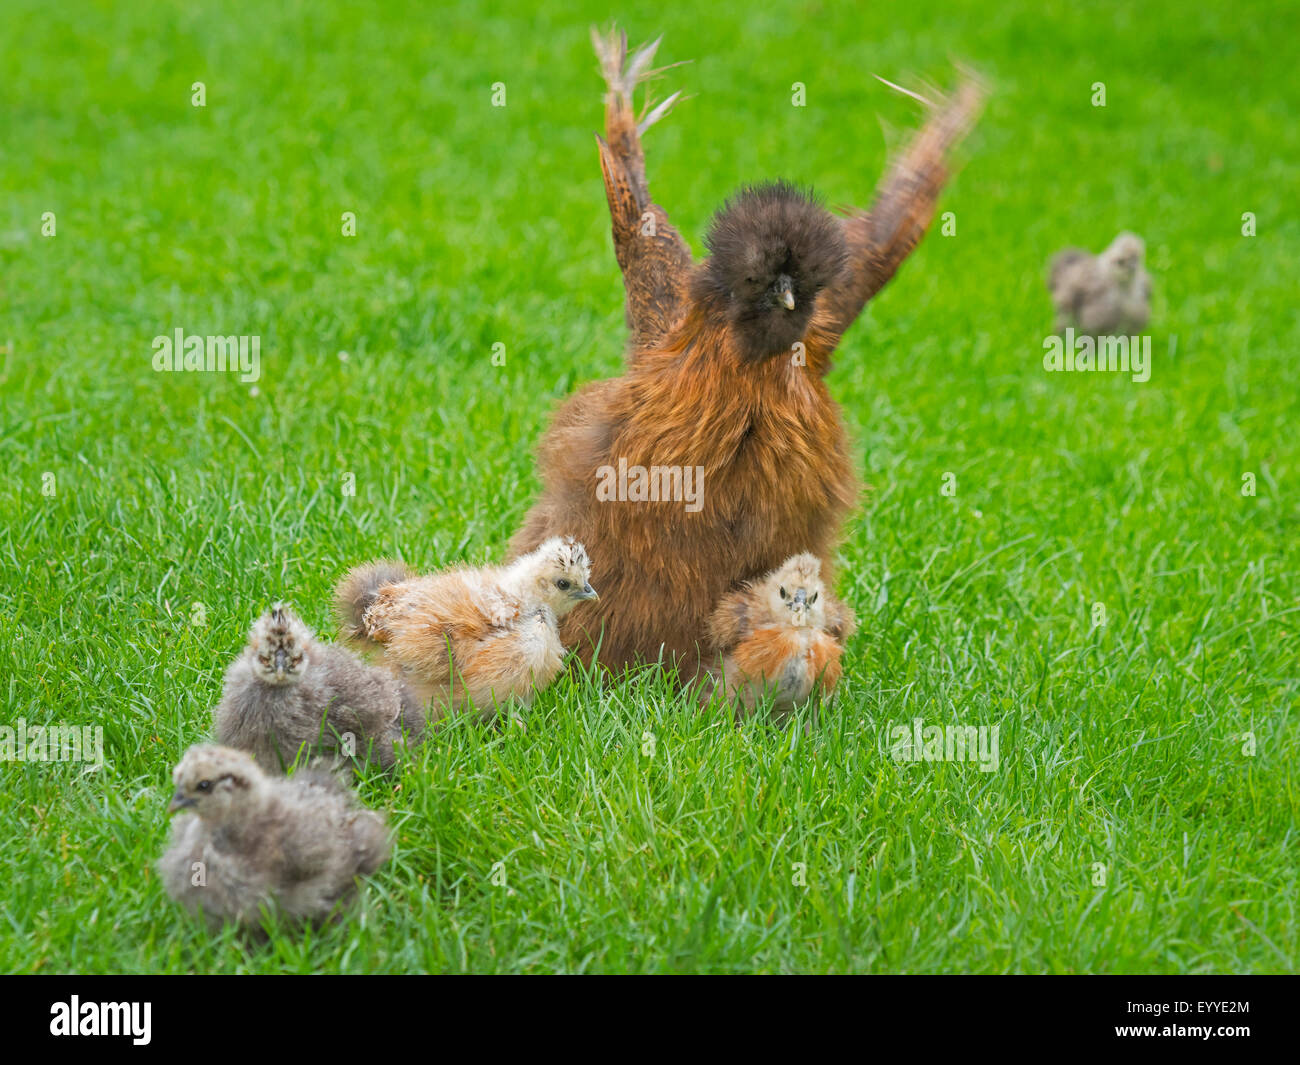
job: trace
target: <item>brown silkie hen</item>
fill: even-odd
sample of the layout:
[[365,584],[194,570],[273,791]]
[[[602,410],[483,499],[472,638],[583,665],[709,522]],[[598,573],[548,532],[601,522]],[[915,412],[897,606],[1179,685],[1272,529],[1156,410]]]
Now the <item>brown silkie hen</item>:
[[345,636],[359,645],[381,653],[383,663],[399,675],[427,707],[431,721],[451,711],[474,707],[485,720],[494,717],[498,707],[513,703],[530,704],[533,693],[548,686],[561,670],[566,647],[560,641],[558,622],[579,604],[599,598],[590,583],[590,562],[582,544],[556,536],[507,566],[462,567],[427,576],[415,576],[398,563],[382,562],[359,567],[347,576],[336,591],[336,606]]
[[770,696],[777,721],[818,693],[828,698],[840,680],[843,641],[852,633],[855,624],[851,609],[828,594],[820,577],[821,561],[810,553],[791,557],[772,573],[725,596],[709,620],[710,644],[721,661],[715,684],[742,706],[742,717],[752,713],[762,698]]
[[171,844],[157,865],[166,892],[192,912],[201,912],[212,922],[230,921],[254,928],[260,924],[264,907],[292,921],[321,922],[337,917],[356,892],[356,877],[372,874],[386,859],[391,842],[382,816],[358,806],[352,793],[336,778],[319,770],[302,770],[288,778],[267,776],[246,752],[215,745],[197,745],[187,751],[173,773],[175,791],[169,810],[186,812],[174,819]]
[[[665,656],[689,679],[701,669],[708,617],[723,595],[802,551],[817,556],[829,580],[831,553],[859,490],[839,413],[823,381],[838,341],[872,295],[886,283],[926,229],[947,174],[947,155],[972,122],[982,93],[969,82],[934,116],[888,173],[869,212],[838,220],[804,192],[782,182],[745,189],[718,211],[705,238],[711,257],[699,265],[647,191],[639,134],[630,99],[637,80],[648,76],[646,50],[628,59],[624,37],[597,39],[609,90],[606,100],[607,137],[599,146],[632,334],[624,376],[587,385],[560,408],[538,449],[542,492],[510,546],[519,555],[561,531],[602,546],[592,574],[604,597],[594,610],[572,617],[561,627],[565,642],[587,661],[599,644],[601,663],[613,667]],[[642,124],[663,114],[662,104]]]

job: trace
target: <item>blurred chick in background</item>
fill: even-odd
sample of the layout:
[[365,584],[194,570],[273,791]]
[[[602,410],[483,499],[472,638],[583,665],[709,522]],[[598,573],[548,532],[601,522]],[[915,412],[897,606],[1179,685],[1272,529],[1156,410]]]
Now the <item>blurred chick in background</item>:
[[1068,248],[1056,253],[1049,265],[1049,288],[1056,313],[1055,329],[1059,334],[1068,327],[1086,335],[1103,336],[1139,333],[1145,328],[1150,316],[1151,278],[1143,266],[1145,244],[1137,235],[1123,231],[1101,255],[1094,256],[1082,249]]

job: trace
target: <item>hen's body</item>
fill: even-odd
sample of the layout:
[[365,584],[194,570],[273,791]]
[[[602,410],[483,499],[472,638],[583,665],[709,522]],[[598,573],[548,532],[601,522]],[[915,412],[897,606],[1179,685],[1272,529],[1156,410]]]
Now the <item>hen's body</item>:
[[[571,398],[557,414],[539,449],[544,492],[510,547],[523,553],[561,529],[587,542],[618,546],[598,553],[591,577],[603,596],[593,608],[567,619],[561,630],[563,641],[588,661],[598,641],[601,662],[612,667],[657,658],[661,646],[689,678],[699,669],[705,622],[720,597],[737,583],[767,573],[794,552],[813,552],[828,566],[843,517],[855,502],[858,488],[840,415],[821,378],[830,347],[816,320],[806,336],[807,366],[782,358],[742,367],[723,323],[702,309],[662,347],[641,353],[623,377],[590,385]],[[621,457],[630,466],[703,467],[701,510],[689,513],[683,502],[600,502],[595,496],[600,466],[617,466]]]

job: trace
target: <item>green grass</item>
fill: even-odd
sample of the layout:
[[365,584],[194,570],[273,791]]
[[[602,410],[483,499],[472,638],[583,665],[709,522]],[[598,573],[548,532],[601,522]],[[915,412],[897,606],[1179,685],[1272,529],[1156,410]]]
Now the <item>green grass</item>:
[[[949,79],[954,56],[983,70],[995,92],[940,209],[956,212],[957,235],[933,233],[845,339],[832,378],[870,491],[848,525],[839,590],[859,614],[837,710],[809,733],[694,714],[655,671],[603,682],[568,675],[537,700],[526,736],[461,722],[437,734],[399,779],[363,781],[364,801],[388,811],[399,841],[352,923],[315,933],[211,934],[171,905],[149,868],[166,841],[169,771],[185,747],[205,737],[223,671],[257,612],[284,596],[327,633],[329,588],[352,562],[397,551],[419,566],[498,558],[536,490],[530,453],[554,403],[582,382],[618,372],[625,330],[592,134],[602,116],[587,28],[608,6],[467,4],[443,14],[417,4],[79,4],[1,0],[0,183],[0,619],[4,720],[103,725],[104,766],[0,763],[0,971],[49,972],[713,971],[1273,972],[1297,969],[1298,472],[1300,325],[1295,298],[1300,89],[1284,42],[1300,35],[1293,4],[1240,2],[1213,14],[1170,1],[1133,7],[1064,3],[674,7],[631,0],[617,12],[635,40],[664,32],[663,59],[694,59],[665,80],[696,95],[647,137],[653,186],[695,248],[710,212],[739,182],[778,175],[813,183],[830,203],[864,202],[916,108],[869,77]],[[1044,260],[1065,243],[1099,247],[1124,227],[1145,235],[1156,286],[1152,380],[1044,373]],[[258,391],[229,378],[151,372],[152,337],[174,330],[263,337]],[[890,727],[913,720],[1001,726],[999,771],[948,763],[899,764],[882,754]],[[340,235],[341,212],[357,213],[358,236]],[[489,106],[495,81],[507,83],[507,107]],[[207,107],[190,106],[194,81],[206,82]],[[807,107],[791,107],[792,83],[807,85]]]

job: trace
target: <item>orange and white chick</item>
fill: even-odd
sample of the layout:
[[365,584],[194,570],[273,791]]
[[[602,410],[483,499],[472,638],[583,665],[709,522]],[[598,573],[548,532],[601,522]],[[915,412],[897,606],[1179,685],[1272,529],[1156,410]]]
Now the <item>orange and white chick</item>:
[[820,560],[809,553],[792,556],[771,573],[724,596],[710,618],[708,629],[713,652],[721,658],[721,668],[713,671],[715,685],[741,704],[739,716],[750,716],[764,697],[769,695],[778,721],[818,692],[828,698],[840,680],[843,643],[856,626],[852,610],[827,593],[820,576]]
[[457,567],[432,575],[413,575],[401,563],[377,562],[353,569],[336,590],[336,606],[345,637],[374,652],[427,704],[431,721],[472,706],[486,721],[511,702],[528,706],[534,693],[547,687],[561,671],[565,649],[560,639],[558,621],[581,603],[599,598],[590,583],[590,561],[583,545],[567,537],[554,537],[507,566]]

